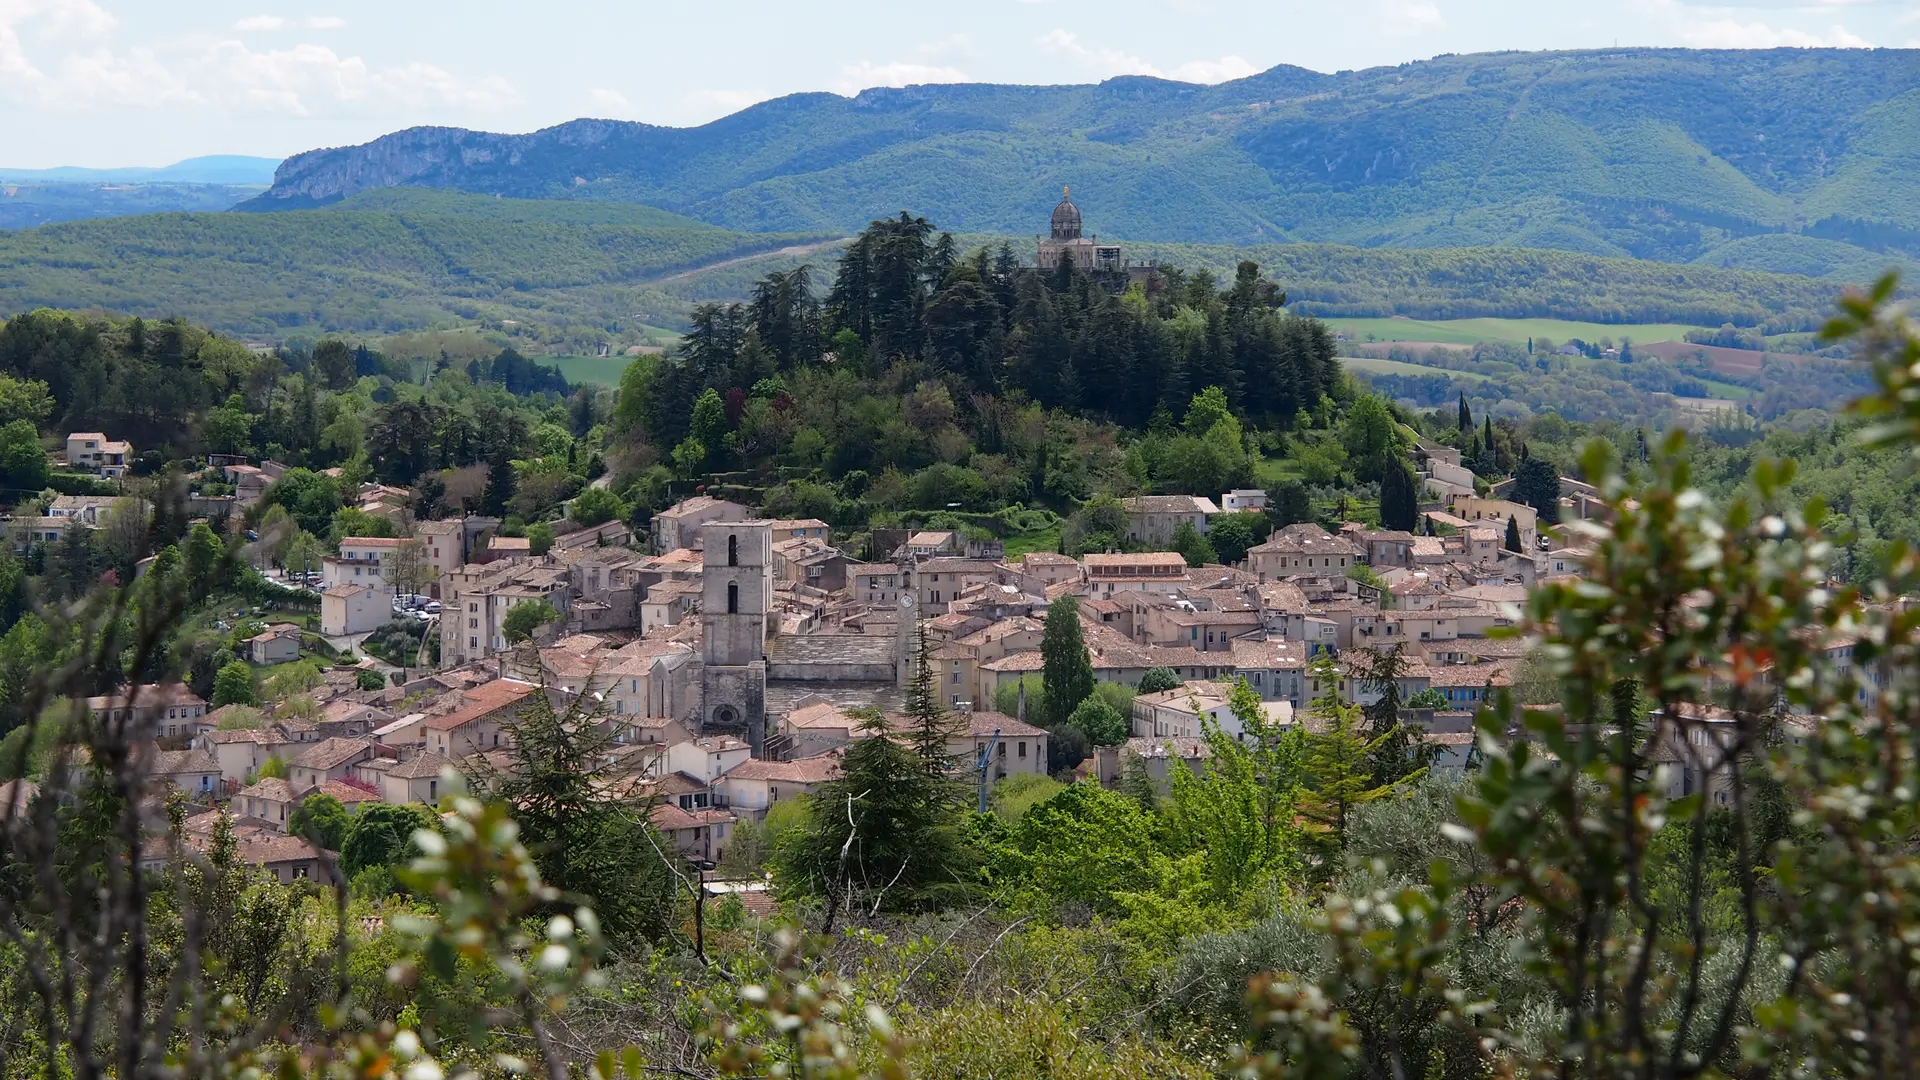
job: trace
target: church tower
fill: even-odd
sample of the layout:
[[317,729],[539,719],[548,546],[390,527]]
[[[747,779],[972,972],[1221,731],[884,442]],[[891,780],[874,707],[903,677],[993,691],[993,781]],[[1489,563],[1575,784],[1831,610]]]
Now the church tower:
[[765,653],[768,613],[773,594],[771,539],[771,521],[714,522],[702,526],[703,554],[702,603],[702,675],[701,734],[733,734],[744,738],[758,757],[765,744],[767,667]]

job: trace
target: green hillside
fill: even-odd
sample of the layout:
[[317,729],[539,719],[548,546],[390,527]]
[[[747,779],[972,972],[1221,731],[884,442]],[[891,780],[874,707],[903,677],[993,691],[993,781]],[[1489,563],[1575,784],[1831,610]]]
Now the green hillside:
[[[1289,66],[1213,87],[1131,76],[1085,86],[943,85],[784,97],[691,130],[587,119],[515,137],[439,127],[401,131],[364,146],[315,151],[288,159],[259,208],[315,205],[372,187],[407,185],[551,199],[647,203],[738,230],[851,232],[882,211],[908,206],[954,229],[1024,236],[1042,228],[1063,184],[1071,184],[1092,230],[1123,237],[1246,245],[1293,241],[1400,247],[1516,246],[1683,262],[1716,255],[1720,265],[1766,269],[1812,267],[1846,276],[1872,260],[1920,253],[1920,67],[1915,50],[1613,50],[1469,55],[1328,75]],[[1738,242],[1755,237],[1820,238],[1838,246],[1813,261],[1784,262],[1781,250]]]
[[[740,234],[648,208],[512,201],[432,192],[373,193],[329,209],[283,214],[165,214],[74,222],[0,235],[0,311],[17,312],[39,307],[98,308],[144,315],[178,315],[230,332],[271,337],[307,327],[317,331],[390,331],[482,321],[523,323],[603,337],[646,315],[621,302],[635,285],[665,275],[806,242],[812,237]],[[661,317],[676,317],[680,308],[671,303]]]
[[[84,221],[0,234],[0,311],[97,308],[147,316],[180,315],[233,333],[275,340],[334,331],[388,333],[480,323],[510,329],[538,351],[581,353],[606,340],[637,342],[648,326],[678,327],[698,302],[742,300],[763,275],[809,262],[825,271],[838,257],[841,238],[816,234],[742,234],[641,205],[510,199],[421,189],[387,189],[362,193],[323,208],[274,214],[178,214]],[[1404,250],[1317,244],[1222,245],[1129,243],[1128,256],[1231,278],[1239,261],[1253,259],[1305,312],[1344,317],[1560,319],[1587,322],[1760,326],[1772,333],[1813,329],[1827,313],[1835,289],[1829,281],[1716,267],[1506,248]],[[961,247],[1013,245],[1017,258],[1032,258],[1032,240],[963,234]]]

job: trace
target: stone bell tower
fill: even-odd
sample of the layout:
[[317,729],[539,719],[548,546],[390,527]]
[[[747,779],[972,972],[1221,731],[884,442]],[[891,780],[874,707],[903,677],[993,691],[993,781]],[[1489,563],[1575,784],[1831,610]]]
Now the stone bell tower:
[[732,734],[746,739],[757,757],[765,746],[767,666],[765,651],[768,613],[773,593],[771,539],[771,522],[763,520],[703,524],[702,631],[701,734]]

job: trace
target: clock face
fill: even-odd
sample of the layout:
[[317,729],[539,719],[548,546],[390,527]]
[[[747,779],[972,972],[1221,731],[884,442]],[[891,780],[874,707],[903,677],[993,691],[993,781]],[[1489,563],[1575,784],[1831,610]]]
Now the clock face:
[[903,610],[910,609],[916,604],[916,597],[911,593],[902,593],[899,599],[899,605]]

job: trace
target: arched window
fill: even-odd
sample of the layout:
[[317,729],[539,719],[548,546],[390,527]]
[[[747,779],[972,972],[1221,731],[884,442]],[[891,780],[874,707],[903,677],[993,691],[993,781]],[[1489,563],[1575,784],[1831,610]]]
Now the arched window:
[[728,556],[727,565],[731,567],[738,566],[737,535],[730,534],[728,540]]
[[729,583],[727,597],[727,610],[728,614],[738,614],[738,609],[739,588],[737,583]]

